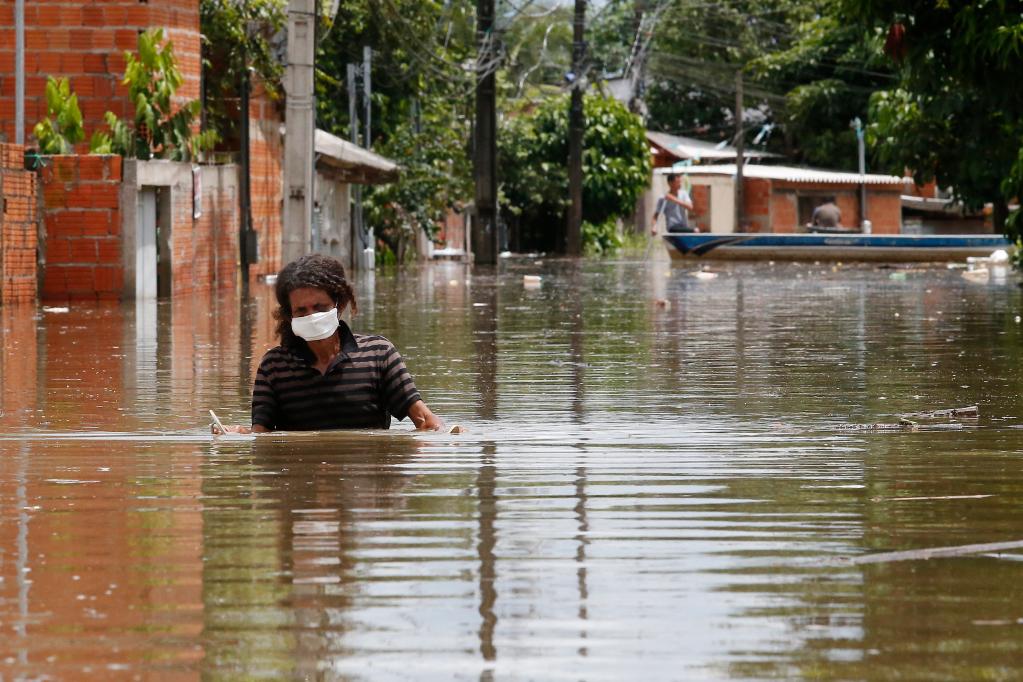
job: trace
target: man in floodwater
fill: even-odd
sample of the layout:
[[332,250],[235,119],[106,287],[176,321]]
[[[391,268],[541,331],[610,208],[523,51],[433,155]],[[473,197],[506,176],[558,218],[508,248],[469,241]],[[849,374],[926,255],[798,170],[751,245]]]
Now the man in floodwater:
[[[354,292],[346,279],[343,265],[335,259],[321,254],[309,254],[288,264],[279,273],[275,284],[277,331],[281,344],[265,353],[258,369],[253,388],[251,433],[281,430],[322,430],[368,428],[389,428],[392,414],[400,420],[408,416],[419,430],[437,430],[443,425],[423,401],[397,349],[383,336],[354,334],[340,316],[348,305],[355,314],[357,307]],[[231,432],[248,433],[249,427],[225,427]]]

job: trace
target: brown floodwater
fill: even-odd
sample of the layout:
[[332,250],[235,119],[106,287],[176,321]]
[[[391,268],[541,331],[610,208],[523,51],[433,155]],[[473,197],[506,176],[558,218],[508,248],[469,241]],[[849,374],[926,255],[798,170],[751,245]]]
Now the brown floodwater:
[[[1023,549],[864,564],[851,559],[885,552],[1023,540],[1023,301],[1015,277],[972,281],[942,266],[913,270],[783,263],[719,266],[712,280],[658,258],[579,262],[514,258],[491,270],[444,263],[356,280],[360,311],[353,328],[385,334],[401,349],[430,407],[468,434],[417,434],[404,422],[387,431],[212,438],[207,431],[211,407],[227,422],[246,422],[253,367],[273,341],[272,292],[260,285],[245,302],[232,292],[142,305],[71,304],[69,311],[0,307],[0,679],[596,680],[653,679],[1018,679],[1023,676]],[[863,430],[846,426],[898,422],[898,414],[978,404],[979,418],[917,418],[917,430]],[[540,287],[524,287],[525,274],[542,275]]]

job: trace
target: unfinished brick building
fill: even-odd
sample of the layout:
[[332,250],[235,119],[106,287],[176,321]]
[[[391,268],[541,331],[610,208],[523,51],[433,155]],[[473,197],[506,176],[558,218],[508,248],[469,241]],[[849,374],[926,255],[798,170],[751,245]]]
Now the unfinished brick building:
[[[48,76],[67,77],[80,102],[86,139],[104,126],[103,117],[108,110],[122,118],[132,118],[134,110],[122,81],[125,66],[124,51],[136,51],[139,32],[160,27],[171,42],[184,81],[175,98],[181,103],[200,98],[201,67],[199,0],[43,0],[25,3],[25,139],[30,147],[33,126],[46,116],[45,85]],[[120,159],[55,158],[40,170],[42,202],[41,211],[42,294],[45,299],[132,298],[132,255],[124,250],[133,246],[128,221],[135,215],[121,204],[128,199],[117,186],[123,182]],[[178,241],[167,249],[179,258],[179,267],[165,283],[171,293],[223,285],[237,273],[238,258],[233,254],[225,261],[232,240],[236,251],[238,215],[229,205],[237,200],[235,183],[204,170],[199,176],[206,179],[205,217],[191,217],[187,208],[166,213],[173,221],[185,220],[173,230]],[[250,268],[250,277],[276,272],[280,267],[281,150],[280,114],[276,106],[260,95],[258,86],[250,104],[250,167],[253,228],[258,236],[260,261]],[[14,0],[0,0],[0,142],[15,140],[15,56]],[[179,178],[165,188],[178,194],[192,191]]]

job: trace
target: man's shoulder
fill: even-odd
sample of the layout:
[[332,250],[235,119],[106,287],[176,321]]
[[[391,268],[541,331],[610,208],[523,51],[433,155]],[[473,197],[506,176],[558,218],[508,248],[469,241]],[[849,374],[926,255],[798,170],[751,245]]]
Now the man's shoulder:
[[282,345],[278,345],[266,351],[262,357],[261,364],[272,363],[283,363],[298,362],[302,360],[290,349]]
[[385,337],[377,334],[368,334],[352,333],[358,347],[357,353],[371,355],[379,354],[384,355],[388,354],[395,348],[394,344]]

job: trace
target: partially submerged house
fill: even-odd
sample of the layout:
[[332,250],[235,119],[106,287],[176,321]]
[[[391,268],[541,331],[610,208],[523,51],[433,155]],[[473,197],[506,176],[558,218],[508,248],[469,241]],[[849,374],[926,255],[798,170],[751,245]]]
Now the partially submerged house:
[[[858,228],[864,218],[871,220],[873,233],[896,234],[901,231],[902,211],[902,197],[909,179],[888,175],[850,173],[784,166],[750,164],[744,166],[742,232],[796,232],[805,230],[815,207],[830,200],[837,204],[842,213],[842,226]],[[688,167],[674,171],[670,168],[658,168],[648,199],[651,203],[667,191],[666,174],[677,172],[683,174],[688,182],[694,207],[689,220],[702,231],[720,233],[736,232],[735,207],[735,187],[737,170],[734,163]],[[861,216],[860,201],[861,183],[866,189],[866,214]]]

